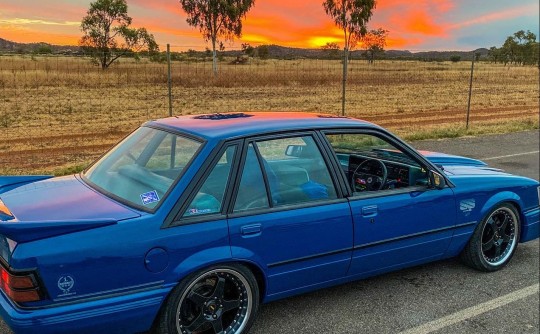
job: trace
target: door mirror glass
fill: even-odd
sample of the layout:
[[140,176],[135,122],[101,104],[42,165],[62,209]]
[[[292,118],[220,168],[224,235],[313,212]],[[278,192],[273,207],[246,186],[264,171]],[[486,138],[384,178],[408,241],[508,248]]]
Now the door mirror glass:
[[431,186],[437,189],[442,189],[446,187],[446,183],[445,179],[442,175],[435,171],[430,171],[430,182]]
[[286,149],[285,155],[291,157],[296,157],[298,158],[302,156],[302,152],[304,151],[305,145],[288,145]]

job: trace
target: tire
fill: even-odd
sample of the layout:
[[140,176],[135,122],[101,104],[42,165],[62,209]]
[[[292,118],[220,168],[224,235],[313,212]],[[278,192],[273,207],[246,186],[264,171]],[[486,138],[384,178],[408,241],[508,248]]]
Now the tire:
[[460,256],[462,261],[467,265],[478,270],[488,272],[496,271],[507,265],[516,251],[519,240],[521,223],[519,214],[514,206],[508,203],[504,203],[493,208],[476,228],[471,238]]
[[165,334],[211,334],[215,333],[230,334],[236,334],[247,333],[255,320],[259,305],[259,289],[253,273],[246,266],[235,264],[224,264],[210,267],[190,275],[180,282],[172,291],[161,310],[154,332]]

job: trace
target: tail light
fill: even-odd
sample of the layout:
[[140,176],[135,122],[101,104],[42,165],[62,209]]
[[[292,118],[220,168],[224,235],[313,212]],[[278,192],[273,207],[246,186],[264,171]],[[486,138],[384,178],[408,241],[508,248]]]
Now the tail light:
[[32,273],[26,273],[22,274],[16,273],[11,273],[2,265],[0,265],[0,289],[12,300],[17,303],[21,303],[32,302],[41,300],[42,295],[35,277]]

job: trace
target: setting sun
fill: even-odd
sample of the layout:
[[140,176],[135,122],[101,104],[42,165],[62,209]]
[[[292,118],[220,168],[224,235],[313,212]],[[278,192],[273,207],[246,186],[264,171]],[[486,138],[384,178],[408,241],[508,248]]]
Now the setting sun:
[[329,43],[336,43],[338,44],[343,42],[343,40],[339,38],[335,37],[331,37],[315,36],[316,37],[311,37],[308,42],[309,47],[321,47],[326,45]]

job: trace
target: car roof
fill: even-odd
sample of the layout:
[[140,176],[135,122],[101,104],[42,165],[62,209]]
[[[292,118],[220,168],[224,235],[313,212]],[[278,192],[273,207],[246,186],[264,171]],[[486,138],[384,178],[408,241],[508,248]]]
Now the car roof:
[[360,127],[379,128],[379,127],[369,122],[347,117],[343,117],[332,115],[301,112],[236,112],[234,113],[220,113],[171,117],[157,120],[146,123],[146,125],[170,128],[170,129],[189,133],[198,137],[206,139],[226,139],[277,132],[296,130],[323,129],[342,128],[356,128]]

